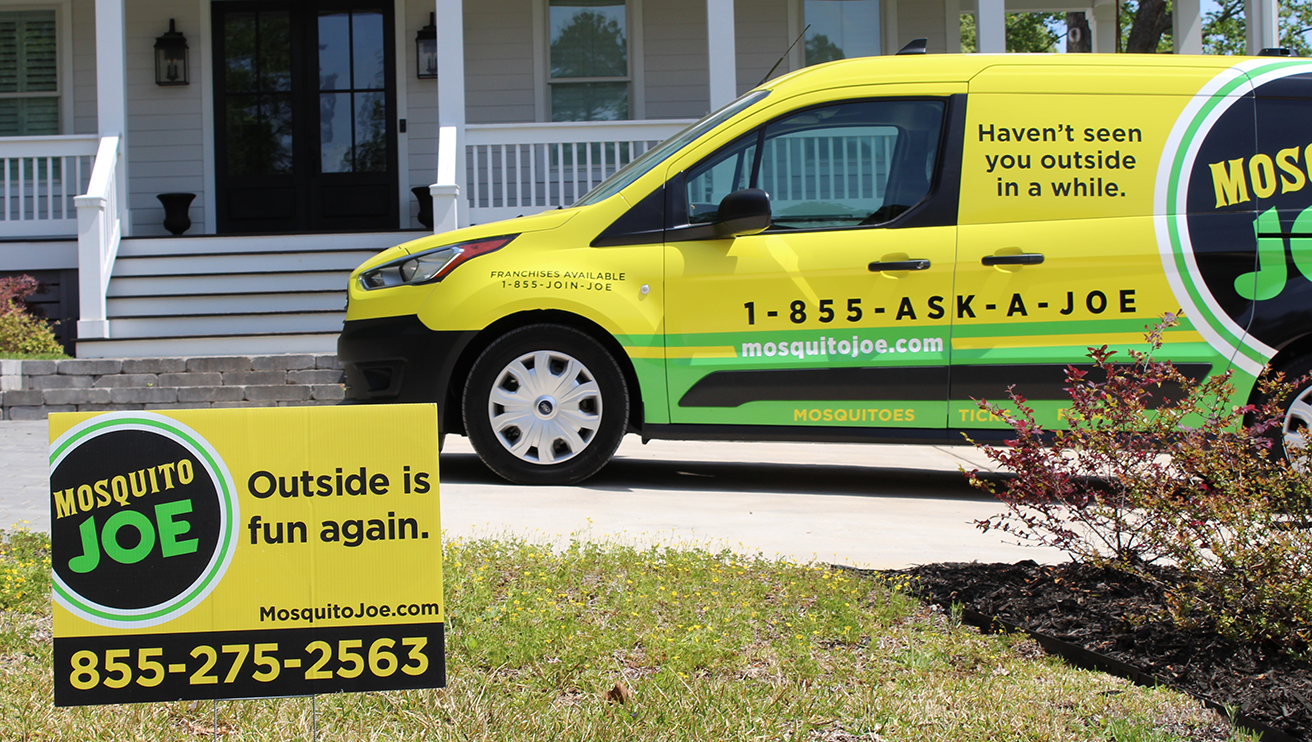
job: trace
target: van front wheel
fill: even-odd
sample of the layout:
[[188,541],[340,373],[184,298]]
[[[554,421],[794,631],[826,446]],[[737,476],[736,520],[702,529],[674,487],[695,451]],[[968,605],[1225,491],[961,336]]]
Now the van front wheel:
[[519,328],[494,341],[473,364],[464,390],[463,414],[466,430],[476,452],[489,468],[509,481],[524,484],[575,484],[593,475],[605,465],[616,450],[627,427],[628,395],[622,372],[609,352],[590,336],[567,326],[542,324]]

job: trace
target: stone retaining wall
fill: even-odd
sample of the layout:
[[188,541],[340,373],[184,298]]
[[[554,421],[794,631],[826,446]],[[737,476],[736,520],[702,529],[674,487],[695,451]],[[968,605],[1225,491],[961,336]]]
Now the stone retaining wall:
[[51,412],[197,408],[253,407],[339,404],[344,398],[344,375],[335,355],[288,354],[282,355],[176,358],[31,360],[0,360],[0,420],[44,419]]

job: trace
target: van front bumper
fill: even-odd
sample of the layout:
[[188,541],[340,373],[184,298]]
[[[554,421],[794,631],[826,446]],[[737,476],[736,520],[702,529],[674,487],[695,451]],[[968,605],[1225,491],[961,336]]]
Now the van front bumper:
[[412,316],[345,321],[338,343],[338,358],[346,373],[346,398],[358,402],[381,403],[413,403],[434,402],[439,404],[439,413],[445,415],[448,400],[458,398],[459,389],[452,398],[448,391],[457,361],[477,333],[473,331],[434,331]]

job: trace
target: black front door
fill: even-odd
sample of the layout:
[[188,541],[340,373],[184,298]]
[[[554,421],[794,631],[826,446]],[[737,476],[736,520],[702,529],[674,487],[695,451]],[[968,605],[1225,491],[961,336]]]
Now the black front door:
[[320,0],[309,2],[214,2],[217,223],[220,233],[395,229],[398,225],[394,38],[391,0]]

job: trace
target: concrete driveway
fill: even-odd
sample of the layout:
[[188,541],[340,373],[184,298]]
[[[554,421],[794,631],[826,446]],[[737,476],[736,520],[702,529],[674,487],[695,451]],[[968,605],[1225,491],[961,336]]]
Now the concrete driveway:
[[[968,487],[958,467],[989,469],[985,457],[970,447],[751,443],[656,442],[645,445],[630,435],[609,467],[582,486],[533,488],[508,485],[485,469],[464,438],[449,437],[440,464],[443,527],[447,536],[515,535],[560,545],[574,538],[645,543],[693,544],[748,553],[876,568],[897,568],[938,561],[1062,561],[1060,552],[1015,546],[1005,534],[979,532],[972,522],[1001,511],[999,504]],[[49,530],[47,439],[45,422],[0,421],[0,529],[23,520],[40,530]]]

